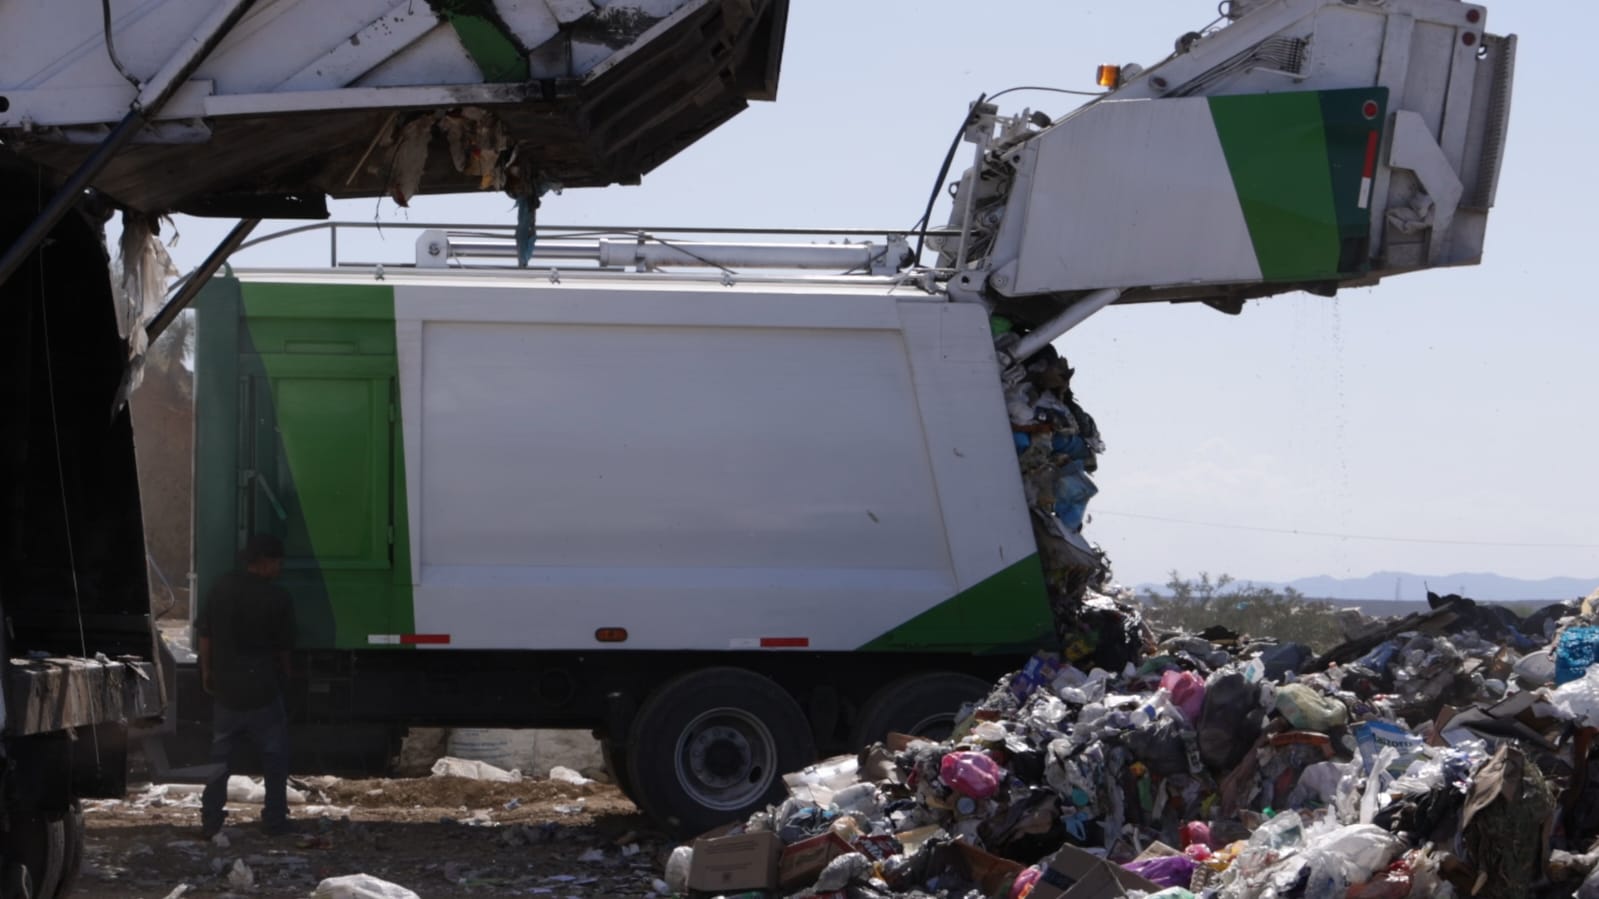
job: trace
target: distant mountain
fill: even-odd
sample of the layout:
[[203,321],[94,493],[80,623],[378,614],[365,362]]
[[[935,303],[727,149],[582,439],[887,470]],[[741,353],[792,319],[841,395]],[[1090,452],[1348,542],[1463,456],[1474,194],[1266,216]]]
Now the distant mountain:
[[[1512,578],[1490,573],[1461,573],[1442,575],[1423,575],[1404,572],[1378,572],[1362,578],[1307,577],[1284,583],[1253,581],[1262,586],[1291,587],[1309,598],[1367,601],[1397,600],[1408,601],[1425,601],[1427,589],[1440,594],[1456,593],[1482,601],[1558,601],[1584,597],[1599,586],[1599,578],[1560,577],[1535,580]],[[1164,585],[1139,585],[1140,594],[1149,589],[1164,593]]]

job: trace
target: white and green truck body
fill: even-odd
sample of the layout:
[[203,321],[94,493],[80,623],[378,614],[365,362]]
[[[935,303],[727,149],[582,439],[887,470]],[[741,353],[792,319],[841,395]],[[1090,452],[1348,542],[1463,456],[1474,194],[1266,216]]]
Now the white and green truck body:
[[1025,652],[1048,641],[1052,628],[984,308],[916,291],[778,284],[630,283],[626,275],[553,284],[525,273],[417,271],[374,281],[370,273],[251,274],[215,279],[200,302],[199,572],[202,583],[230,568],[240,534],[278,532],[288,542],[287,582],[296,596],[302,649],[355,650],[811,651]]

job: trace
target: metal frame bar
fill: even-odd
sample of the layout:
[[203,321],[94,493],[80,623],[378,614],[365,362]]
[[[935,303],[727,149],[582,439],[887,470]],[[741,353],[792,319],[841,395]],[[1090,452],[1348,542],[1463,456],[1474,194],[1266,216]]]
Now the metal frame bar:
[[153,343],[160,335],[195,298],[215,273],[238,248],[260,223],[261,219],[245,219],[236,224],[198,268],[185,279],[146,327],[148,341]]

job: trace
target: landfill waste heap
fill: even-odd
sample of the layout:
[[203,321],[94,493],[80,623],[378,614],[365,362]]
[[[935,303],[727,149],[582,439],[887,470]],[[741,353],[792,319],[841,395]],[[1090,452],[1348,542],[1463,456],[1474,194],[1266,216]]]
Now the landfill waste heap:
[[[742,897],[1085,899],[1110,896],[1362,899],[1417,897],[1599,897],[1599,779],[1588,775],[1599,719],[1599,590],[1583,602],[1552,605],[1526,618],[1458,596],[1430,596],[1430,611],[1391,621],[1351,623],[1347,641],[1328,652],[1212,629],[1203,634],[1156,635],[1129,600],[1089,589],[1083,604],[1125,639],[1066,643],[1066,653],[1040,653],[963,713],[951,738],[939,743],[899,735],[785,777],[791,796],[781,804],[674,850],[667,864],[665,883],[678,895]],[[1030,437],[1024,457],[1041,443]]]

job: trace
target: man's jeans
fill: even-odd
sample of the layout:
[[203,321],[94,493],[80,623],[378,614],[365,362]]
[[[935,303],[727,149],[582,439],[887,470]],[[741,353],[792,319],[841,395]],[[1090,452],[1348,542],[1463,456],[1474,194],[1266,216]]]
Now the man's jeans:
[[281,697],[260,708],[247,711],[231,709],[218,702],[213,703],[213,740],[210,756],[211,763],[221,765],[221,772],[206,784],[202,798],[202,825],[208,832],[220,829],[226,817],[225,807],[231,755],[242,737],[248,737],[261,753],[265,778],[265,802],[261,820],[269,828],[287,823],[286,791],[289,766],[287,720],[284,704]]

